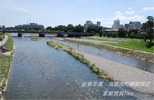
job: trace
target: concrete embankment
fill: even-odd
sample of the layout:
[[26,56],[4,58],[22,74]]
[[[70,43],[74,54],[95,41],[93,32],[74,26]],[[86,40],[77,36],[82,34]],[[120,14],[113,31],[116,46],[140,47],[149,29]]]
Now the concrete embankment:
[[94,63],[96,66],[97,67],[103,70],[107,73],[112,77],[113,77],[115,81],[119,81],[130,87],[135,90],[140,92],[145,93],[153,94],[154,92],[154,74],[149,72],[144,71],[130,66],[126,65],[116,62],[102,58],[101,58],[97,56],[92,55],[80,52],[79,53],[83,55],[84,55],[84,57],[92,63]]
[[126,48],[114,46],[103,44],[96,43],[85,41],[81,41],[78,39],[69,39],[67,38],[62,41],[68,42],[77,43],[89,46],[92,46],[97,48],[106,50],[117,53],[128,56],[133,57],[138,59],[143,60],[150,62],[154,62],[154,53],[144,52],[145,51],[134,50]]

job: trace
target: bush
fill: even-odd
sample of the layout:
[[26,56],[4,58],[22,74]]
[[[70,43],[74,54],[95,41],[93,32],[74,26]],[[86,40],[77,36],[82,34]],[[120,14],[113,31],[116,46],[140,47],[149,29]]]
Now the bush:
[[2,41],[5,37],[6,36],[2,34],[4,33],[0,33],[0,41]]
[[103,31],[100,31],[99,33],[99,37],[102,37],[103,33]]
[[137,33],[136,36],[136,38],[143,39],[144,37],[141,33]]
[[107,33],[105,32],[103,32],[103,36],[106,37],[107,35]]
[[118,37],[119,33],[118,35],[118,32],[112,32],[112,37]]
[[125,36],[127,38],[129,38],[128,32]]
[[134,32],[133,31],[130,35],[130,38],[135,38],[136,37]]

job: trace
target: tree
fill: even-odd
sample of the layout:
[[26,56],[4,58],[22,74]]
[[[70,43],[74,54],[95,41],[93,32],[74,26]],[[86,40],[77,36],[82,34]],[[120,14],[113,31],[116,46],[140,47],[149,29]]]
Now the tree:
[[120,28],[119,31],[119,37],[125,37],[125,36],[127,33],[127,31],[122,28]]
[[133,31],[130,35],[130,38],[135,38],[135,33]]
[[150,39],[150,43],[152,43],[153,35],[154,37],[154,31],[153,33],[154,29],[153,30],[154,26],[154,17],[153,16],[149,16],[147,17],[148,21],[147,22],[143,24],[141,29],[144,33],[145,32],[144,38],[145,42],[147,38]]
[[125,36],[127,38],[129,38],[128,32]]
[[96,31],[96,27],[93,25],[92,25],[87,28],[87,32],[91,33],[95,33]]
[[50,26],[45,29],[50,32],[54,29]]
[[73,32],[75,28],[72,24],[67,24],[69,25],[65,28],[65,32]]
[[79,32],[80,33],[84,32],[84,26],[83,26],[79,24],[78,26],[75,26],[74,32]]
[[103,36],[106,37],[107,35],[107,33],[105,32],[103,32]]
[[66,27],[65,25],[60,25],[54,28],[56,29],[54,30],[59,31],[63,31],[67,28]]
[[99,33],[99,37],[102,37],[103,33],[102,29]]

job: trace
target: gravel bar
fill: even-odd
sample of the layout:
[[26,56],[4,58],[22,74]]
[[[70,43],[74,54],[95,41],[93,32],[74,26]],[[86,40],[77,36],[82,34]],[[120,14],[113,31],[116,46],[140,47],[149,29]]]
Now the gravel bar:
[[[115,81],[118,81],[124,83],[129,83],[125,85],[127,85],[127,86],[132,88],[133,89],[142,93],[154,94],[154,74],[146,71],[142,70],[126,65],[116,62],[102,58],[92,55],[77,51],[78,52],[84,55],[84,57],[92,63],[96,65],[96,67],[97,67],[103,70],[107,73],[108,73],[109,76],[113,77]],[[137,85],[133,86],[133,83],[140,83]],[[144,84],[145,82],[145,86]]]

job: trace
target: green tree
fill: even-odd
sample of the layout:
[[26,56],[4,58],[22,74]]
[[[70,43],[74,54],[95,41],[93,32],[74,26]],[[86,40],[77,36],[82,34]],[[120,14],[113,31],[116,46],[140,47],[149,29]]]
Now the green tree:
[[114,31],[116,32],[112,32],[112,37],[118,37],[118,32]]
[[95,33],[96,31],[96,27],[93,25],[92,25],[88,27],[87,30],[88,33]]
[[135,38],[135,33],[133,31],[130,35],[130,38]]
[[63,31],[67,28],[66,27],[65,25],[60,25],[54,28],[56,29],[54,30],[59,31]]
[[103,36],[106,37],[107,35],[107,33],[105,32],[103,32]]
[[73,32],[75,28],[72,24],[68,24],[68,25],[65,30],[67,32]]
[[83,26],[79,24],[78,26],[75,26],[74,32],[79,32],[80,33],[84,32],[84,26]]
[[102,29],[99,33],[99,37],[102,37],[103,33]]
[[122,28],[120,28],[119,31],[119,37],[125,37],[127,33],[127,31]]
[[129,38],[128,32],[125,36],[127,38]]
[[154,24],[154,17],[153,16],[149,16],[147,17],[148,21],[147,22],[143,24],[141,30],[142,28],[142,31],[146,33],[144,36],[144,37],[145,42],[147,38],[150,39],[150,43],[152,43],[152,41],[154,34],[154,28],[153,30]]
[[50,26],[48,26],[46,29],[46,31],[50,32],[54,29]]

